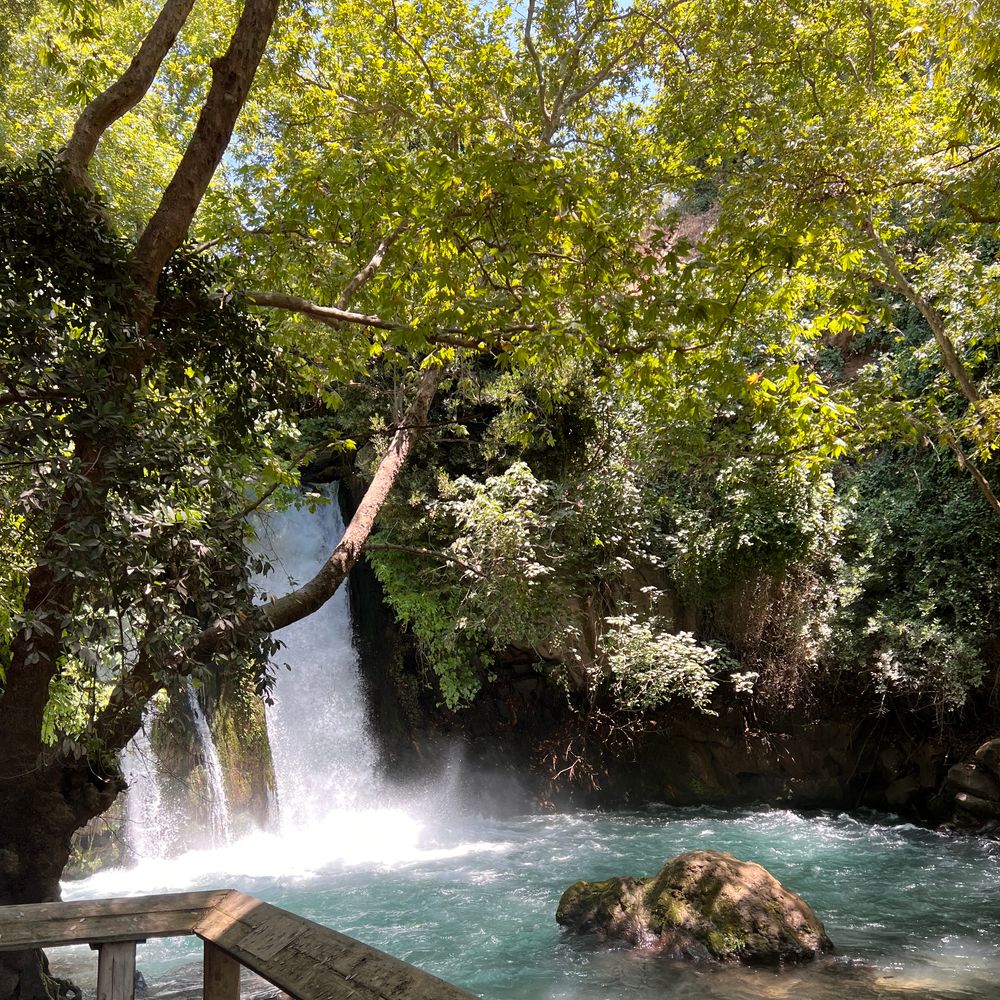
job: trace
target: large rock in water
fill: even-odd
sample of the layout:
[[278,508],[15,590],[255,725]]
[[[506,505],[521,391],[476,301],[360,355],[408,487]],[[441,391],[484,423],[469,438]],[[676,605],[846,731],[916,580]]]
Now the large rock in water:
[[560,901],[556,917],[558,923],[582,933],[590,932],[678,958],[711,958],[748,963],[775,963],[808,960],[833,949],[822,924],[805,900],[785,888],[759,864],[742,861],[727,853],[703,850],[684,853],[668,861],[654,878],[618,877],[599,882],[579,881],[566,890]]

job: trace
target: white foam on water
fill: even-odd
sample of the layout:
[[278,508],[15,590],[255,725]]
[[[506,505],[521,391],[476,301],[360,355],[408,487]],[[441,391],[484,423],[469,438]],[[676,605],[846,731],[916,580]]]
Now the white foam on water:
[[133,856],[142,859],[159,858],[167,852],[174,836],[173,816],[167,815],[164,805],[159,770],[151,745],[149,731],[152,724],[152,712],[147,710],[142,726],[122,753],[121,768],[128,787],[125,800],[125,819],[123,834],[126,843]]
[[63,883],[63,899],[94,898],[162,891],[181,891],[211,886],[228,886],[235,880],[277,879],[283,881],[308,879],[325,870],[344,868],[395,868],[480,854],[502,854],[513,846],[505,841],[465,841],[443,844],[429,834],[423,823],[401,809],[371,809],[359,811],[333,810],[322,823],[296,831],[275,833],[259,831],[225,846],[186,852],[173,857],[144,859],[131,868],[106,869],[83,881]]
[[[370,734],[358,660],[352,642],[352,624],[345,586],[321,610],[277,634],[285,646],[274,655],[277,677],[267,718],[276,781],[277,829],[256,831],[227,844],[229,820],[217,814],[225,805],[218,757],[193,690],[190,698],[214,793],[212,807],[217,840],[212,846],[169,856],[169,837],[162,836],[173,819],[160,812],[155,769],[135,770],[140,785],[129,803],[142,810],[143,838],[134,867],[102,871],[83,881],[64,884],[64,898],[83,898],[228,884],[245,879],[300,879],[334,867],[393,867],[509,850],[509,842],[480,839],[479,831],[442,830],[442,823],[457,816],[457,765],[432,788],[404,797],[389,790],[381,777],[376,749]],[[267,578],[255,581],[260,590],[277,596],[311,579],[341,538],[344,528],[334,488],[324,488],[326,502],[313,511],[295,508],[269,517],[258,526],[259,541],[275,568]],[[138,748],[147,764],[152,759],[146,742]]]

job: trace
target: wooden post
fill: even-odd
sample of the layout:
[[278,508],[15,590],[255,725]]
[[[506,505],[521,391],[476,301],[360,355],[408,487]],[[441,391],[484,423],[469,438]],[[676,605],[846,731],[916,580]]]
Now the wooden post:
[[204,981],[203,992],[204,1000],[240,1000],[240,974],[241,966],[239,961],[209,941],[204,941]]
[[98,975],[96,1000],[134,1000],[136,947],[137,941],[129,941],[106,943],[97,946],[98,956]]

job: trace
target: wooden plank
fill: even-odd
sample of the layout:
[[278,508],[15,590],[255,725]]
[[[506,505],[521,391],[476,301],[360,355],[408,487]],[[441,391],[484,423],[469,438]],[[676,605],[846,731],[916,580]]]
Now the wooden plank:
[[[232,984],[233,968],[243,964],[292,996],[304,1000],[474,1000],[473,995],[363,943],[237,891],[217,891],[77,902],[0,907],[0,951],[83,943],[99,944],[103,955],[123,955],[131,948],[134,975],[134,944],[137,939],[197,933],[207,944],[206,969],[206,997],[210,1000],[236,1000]],[[105,977],[107,993],[98,1000],[132,1000],[132,981],[115,977],[113,960]],[[218,989],[219,996],[209,998],[208,991]],[[119,944],[126,950],[113,950]]]
[[27,947],[49,947],[85,943],[98,943],[191,934],[195,925],[204,915],[205,911],[227,895],[229,890],[212,891],[59,903],[28,904],[0,907],[0,951],[18,950]]
[[98,947],[98,974],[96,1000],[134,1000],[136,941],[104,943]]
[[204,941],[204,979],[203,994],[204,1000],[240,1000],[240,963],[234,958],[212,943]]
[[214,943],[266,979],[300,1000],[471,1000],[473,995],[400,960],[330,929],[238,892],[232,892],[214,905],[194,929],[202,939]]

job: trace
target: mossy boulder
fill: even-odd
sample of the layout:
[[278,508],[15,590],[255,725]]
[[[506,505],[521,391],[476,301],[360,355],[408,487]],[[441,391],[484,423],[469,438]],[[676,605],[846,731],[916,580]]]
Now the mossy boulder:
[[569,887],[561,898],[556,917],[558,923],[581,933],[594,932],[600,936],[675,957],[768,964],[808,960],[833,949],[822,923],[803,899],[783,886],[758,864],[739,860],[728,853],[702,850],[684,853],[668,861],[654,878],[615,877],[601,882],[580,881]]

